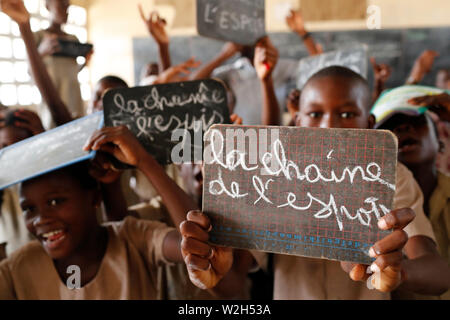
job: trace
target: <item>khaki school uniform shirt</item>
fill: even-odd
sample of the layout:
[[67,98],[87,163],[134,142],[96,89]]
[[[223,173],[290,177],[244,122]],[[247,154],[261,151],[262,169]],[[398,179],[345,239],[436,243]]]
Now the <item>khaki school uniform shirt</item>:
[[34,299],[63,300],[82,299],[90,300],[147,299],[156,299],[157,295],[156,284],[156,274],[157,266],[167,262],[162,254],[162,246],[165,236],[174,229],[158,222],[139,220],[129,216],[122,222],[111,223],[104,226],[107,228],[109,237],[106,251],[97,274],[93,280],[80,289],[70,290],[60,278],[55,268],[53,261],[47,254],[40,243],[33,241],[15,253],[9,258],[0,263],[0,300],[11,299],[21,299],[25,300]]
[[[18,187],[14,186],[4,190],[0,214],[0,244],[3,243],[6,250],[4,253],[8,256],[18,249],[25,245],[33,239],[32,235],[28,232],[19,202]],[[0,256],[3,254],[0,251]]]
[[[368,289],[365,283],[352,281],[348,274],[341,269],[340,262],[328,260],[275,254],[274,259],[274,299],[289,300],[317,300],[330,299],[334,300],[341,299],[349,300],[360,299],[390,299],[390,294]],[[396,189],[393,208],[397,209],[409,207],[415,211],[416,217],[412,223],[404,229],[410,236],[423,235],[435,240],[431,225],[423,212],[423,195],[412,174],[405,166],[399,163],[397,170],[397,176]],[[259,264],[265,258],[259,253],[253,253]]]
[[[158,269],[157,276],[158,299],[165,300],[206,300],[219,299],[221,298],[213,295],[208,291],[200,289],[194,285],[190,281],[188,272],[184,264],[161,265]],[[156,196],[151,201],[130,207],[129,210],[136,211],[142,219],[153,220],[159,220],[169,225],[173,225],[168,212],[166,208],[163,204],[160,196]],[[249,299],[249,292],[246,292],[239,296],[239,299]]]
[[[75,58],[59,56],[45,56],[43,60],[52,81],[61,98],[66,105],[73,118],[79,118],[85,115],[84,106],[81,93],[80,85],[78,80],[79,68],[80,68]],[[50,111],[46,105],[43,103],[38,106],[37,110],[44,126],[47,130],[55,127]],[[39,47],[47,32],[43,30],[34,33],[34,37],[37,45]],[[76,36],[72,35],[66,35],[61,37],[67,40],[79,42]]]
[[[438,174],[438,184],[431,197],[429,203],[430,216],[429,216],[436,238],[436,240],[440,254],[448,263],[450,266],[450,177],[440,172]],[[441,299],[450,300],[450,290],[441,296]]]

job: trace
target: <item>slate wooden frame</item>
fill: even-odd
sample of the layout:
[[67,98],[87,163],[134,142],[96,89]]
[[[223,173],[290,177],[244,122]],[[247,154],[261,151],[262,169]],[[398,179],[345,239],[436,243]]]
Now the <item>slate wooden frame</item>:
[[[213,79],[200,80],[163,84],[141,87],[116,89],[108,91],[103,98],[105,126],[110,127],[126,125],[138,139],[144,147],[160,164],[164,165],[173,163],[171,157],[172,149],[181,142],[170,140],[173,129],[169,129],[164,133],[154,126],[158,117],[171,121],[172,116],[179,116],[179,120],[184,119],[198,119],[205,115],[205,120],[209,115],[209,122],[213,119],[218,119],[213,123],[230,123],[230,117],[226,90],[222,81]],[[174,107],[162,107],[158,101],[168,100],[172,102],[175,96],[184,98],[209,91],[213,100],[221,98],[221,103],[205,100],[192,102],[181,105],[174,103]],[[191,156],[191,162],[195,162],[194,156],[199,153],[199,158],[202,158],[203,138],[203,133],[201,137],[201,148],[192,143]],[[115,99],[122,99],[127,106],[132,101],[138,104],[137,109],[124,110],[119,107]],[[149,100],[159,105],[151,108],[147,105]],[[188,129],[193,142],[195,135],[194,130]],[[203,127],[204,132],[210,127]],[[179,128],[184,130],[184,125]],[[157,94],[159,100],[155,100]]]
[[[222,246],[284,254],[369,264],[374,260],[368,256],[369,247],[391,232],[378,230],[377,221],[372,211],[368,226],[364,225],[358,220],[350,220],[341,212],[342,224],[340,228],[337,218],[341,206],[345,205],[350,214],[354,216],[358,208],[370,209],[373,203],[377,204],[380,216],[382,216],[381,204],[385,207],[386,213],[392,209],[396,177],[397,157],[397,139],[391,132],[380,130],[334,129],[283,127],[238,126],[217,125],[210,128],[205,146],[204,184],[203,193],[203,210],[211,220],[213,228],[210,234],[210,243]],[[279,138],[285,148],[286,157],[298,164],[301,173],[310,163],[317,163],[327,173],[334,168],[337,177],[346,165],[352,168],[359,165],[363,167],[374,161],[378,161],[381,168],[381,177],[389,184],[363,181],[356,176],[356,184],[329,182],[309,183],[295,179],[287,180],[281,172],[279,177],[260,175],[258,170],[246,172],[240,165],[231,170],[211,161],[211,157],[206,154],[210,152],[211,144],[210,140],[212,132],[219,130],[225,138],[228,129],[235,131],[241,129],[240,137],[248,134],[249,130],[268,130],[266,137],[271,137],[273,130],[279,130]],[[266,196],[272,204],[259,197],[253,177],[258,175],[262,182],[260,191],[267,182]],[[295,205],[307,209],[299,210],[289,206],[277,207],[287,204],[289,191],[296,195]],[[250,149],[246,144],[245,149],[247,162]],[[218,180],[221,180],[227,191],[221,190]],[[322,205],[317,201],[313,201],[309,194],[327,205]],[[338,211],[333,210],[331,194]],[[327,206],[330,211],[318,212]],[[270,139],[266,146],[271,146],[274,141]],[[370,166],[371,172],[377,170]],[[258,136],[258,145],[262,136]],[[222,145],[224,151],[227,142]],[[296,171],[291,168],[291,175]],[[324,218],[325,213],[329,213],[328,217]]]
[[[266,35],[265,24],[265,0],[197,0],[197,30],[199,35],[214,39],[223,40],[250,46],[254,45],[260,39]],[[222,18],[218,18],[218,14],[224,14],[225,10],[228,14],[229,18],[225,24]],[[247,26],[243,29],[244,22],[254,23],[253,29]]]

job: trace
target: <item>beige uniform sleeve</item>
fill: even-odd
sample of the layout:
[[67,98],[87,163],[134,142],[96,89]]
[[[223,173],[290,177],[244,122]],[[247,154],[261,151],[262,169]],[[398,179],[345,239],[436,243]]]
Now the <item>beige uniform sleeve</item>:
[[412,174],[403,164],[399,163],[397,169],[397,177],[396,190],[394,198],[394,209],[410,208],[415,211],[416,216],[414,220],[404,229],[407,233],[409,237],[420,235],[426,236],[432,239],[436,243],[435,236],[431,224],[426,216],[425,216],[423,208],[423,195],[418,184],[417,183]]
[[13,282],[9,267],[8,260],[5,260],[0,263],[0,301],[5,300],[17,300],[16,296]]
[[171,262],[167,261],[163,253],[163,244],[167,234],[175,230],[174,228],[169,227],[165,224],[155,221],[140,220],[133,217],[128,217],[124,220],[121,233],[124,233],[124,236],[135,245],[141,253],[151,265],[158,265],[167,264],[171,265]]

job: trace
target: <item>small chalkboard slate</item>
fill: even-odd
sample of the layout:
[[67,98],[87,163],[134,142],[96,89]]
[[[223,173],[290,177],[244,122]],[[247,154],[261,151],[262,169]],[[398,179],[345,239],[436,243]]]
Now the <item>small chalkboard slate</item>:
[[395,191],[397,159],[397,140],[390,131],[339,129],[215,125],[205,134],[205,155],[203,201],[203,210],[211,219],[213,228],[210,234],[210,241],[217,245],[285,254],[370,264],[372,260],[368,255],[369,248],[390,232],[378,230],[377,221],[391,210]]
[[260,38],[264,37],[266,33],[265,28],[265,0],[197,0],[197,29],[199,34],[206,37],[238,43],[244,45],[254,45]]
[[135,135],[150,154],[161,164],[196,162],[202,161],[203,139],[204,132],[213,124],[230,123],[226,91],[222,82],[210,79],[204,80],[174,83],[113,90],[107,92],[103,99],[105,122],[106,126],[115,126],[126,125]]
[[96,152],[84,152],[83,147],[91,136],[93,132],[101,127],[103,123],[103,113],[100,112],[95,114],[79,119],[41,134],[25,140],[6,148],[0,150],[0,190],[4,189],[10,186],[49,172],[86,160],[93,158]]
[[71,41],[62,39],[58,39],[60,49],[57,53],[53,54],[56,56],[60,56],[76,58],[80,56],[85,57],[92,50],[93,46],[92,44],[85,44],[74,41]]
[[335,65],[339,66],[343,66],[351,69],[366,79],[367,79],[368,69],[368,46],[363,44],[355,46],[353,46],[346,49],[339,50],[301,59],[299,66],[297,87],[301,90],[309,78],[317,72],[326,67]]

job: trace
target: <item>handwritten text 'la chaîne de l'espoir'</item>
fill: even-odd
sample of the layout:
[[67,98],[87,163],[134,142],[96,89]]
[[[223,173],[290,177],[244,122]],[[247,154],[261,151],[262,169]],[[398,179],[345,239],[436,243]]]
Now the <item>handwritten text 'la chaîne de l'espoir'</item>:
[[[218,177],[214,180],[210,180],[207,190],[213,196],[225,195],[234,199],[248,197],[250,193],[240,193],[240,187],[238,182],[232,181],[227,188],[222,177],[222,169],[233,171],[239,168],[247,172],[260,172],[263,168],[265,177],[283,177],[288,181],[295,179],[313,184],[318,182],[341,183],[347,179],[352,185],[359,176],[363,181],[381,184],[395,192],[395,186],[381,178],[381,168],[375,161],[366,165],[365,169],[361,166],[356,166],[352,168],[345,167],[339,175],[333,170],[328,174],[324,174],[316,164],[309,164],[303,171],[291,160],[287,159],[284,147],[279,139],[272,142],[272,152],[267,152],[262,155],[260,164],[251,166],[246,163],[246,153],[238,150],[232,150],[225,155],[223,153],[224,139],[222,133],[218,130],[211,130],[210,143],[204,153],[212,157],[206,160],[208,165],[218,165]],[[385,205],[378,203],[378,199],[374,197],[368,197],[363,202],[371,209],[359,208],[353,216],[345,205],[338,206],[333,194],[329,195],[328,202],[324,202],[311,194],[311,192],[307,192],[308,205],[304,206],[296,205],[297,197],[294,192],[287,192],[286,202],[281,204],[275,204],[269,198],[267,192],[274,180],[270,178],[265,183],[256,173],[252,178],[252,184],[259,198],[255,200],[254,205],[262,201],[267,204],[273,205],[277,208],[289,207],[299,211],[308,211],[316,202],[322,208],[313,215],[318,219],[327,219],[334,214],[339,230],[343,231],[343,217],[352,220],[357,220],[364,226],[370,227],[372,214],[376,217],[376,221],[390,211]]]
[[[171,132],[178,129],[192,130],[196,131],[200,127],[205,130],[215,123],[223,123],[225,119],[221,113],[210,107],[219,105],[225,103],[225,95],[222,90],[212,89],[208,88],[207,84],[201,82],[197,91],[192,93],[179,95],[179,94],[170,93],[165,96],[161,94],[157,87],[153,87],[149,94],[140,99],[131,99],[125,100],[122,94],[118,93],[114,95],[114,104],[118,111],[113,117],[113,126],[127,125],[131,119],[135,124],[138,130],[137,137],[146,136],[150,141],[154,141],[154,134],[158,134],[164,132]],[[199,105],[203,107],[195,112],[191,111],[178,113],[175,109],[189,105]],[[146,110],[154,112],[154,114],[150,116],[146,114]],[[123,114],[127,115],[131,115],[131,118],[123,118]]]

